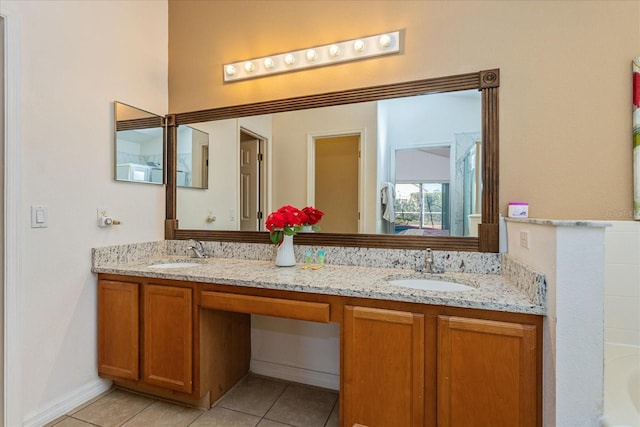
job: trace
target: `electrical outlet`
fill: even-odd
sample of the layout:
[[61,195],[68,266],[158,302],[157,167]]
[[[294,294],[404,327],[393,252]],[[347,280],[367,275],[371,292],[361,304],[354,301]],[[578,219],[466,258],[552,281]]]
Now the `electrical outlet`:
[[529,231],[520,231],[520,246],[524,248],[529,249],[530,247]]

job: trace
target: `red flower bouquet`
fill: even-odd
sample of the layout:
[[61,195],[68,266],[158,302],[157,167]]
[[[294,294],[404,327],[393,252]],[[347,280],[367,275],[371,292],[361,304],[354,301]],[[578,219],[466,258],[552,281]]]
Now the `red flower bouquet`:
[[273,243],[279,245],[283,240],[284,235],[292,236],[301,230],[303,225],[307,225],[316,226],[324,214],[323,212],[311,207],[306,207],[302,210],[286,204],[268,216],[265,222],[266,227],[270,233],[270,238]]
[[307,216],[307,220],[302,224],[306,226],[312,226],[313,231],[318,231],[320,228],[318,223],[325,213],[321,211],[312,207],[306,207],[301,210]]
[[280,208],[268,216],[265,222],[266,227],[269,231],[271,241],[275,244],[281,244],[284,235],[288,235],[293,236],[300,230],[304,220],[306,220],[306,215],[298,209],[292,206],[287,205]]

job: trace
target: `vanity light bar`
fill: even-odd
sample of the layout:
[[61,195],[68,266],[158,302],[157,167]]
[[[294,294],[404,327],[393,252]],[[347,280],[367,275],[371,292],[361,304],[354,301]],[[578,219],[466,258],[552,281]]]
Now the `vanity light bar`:
[[400,51],[400,30],[371,36],[303,49],[285,53],[245,60],[223,65],[223,82],[231,82],[286,72],[300,70],[367,58],[397,53]]

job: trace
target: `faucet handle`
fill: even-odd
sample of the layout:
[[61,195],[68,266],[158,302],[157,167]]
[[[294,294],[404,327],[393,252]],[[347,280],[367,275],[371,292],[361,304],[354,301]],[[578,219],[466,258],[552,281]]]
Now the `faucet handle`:
[[443,272],[444,270],[436,265],[434,260],[433,253],[431,248],[426,248],[425,255],[424,266],[426,270],[427,273],[431,273],[438,274]]
[[205,250],[202,242],[194,239],[192,239],[194,243],[194,245],[187,248],[189,250],[193,250],[193,251],[197,258],[208,258],[209,256],[206,252]]

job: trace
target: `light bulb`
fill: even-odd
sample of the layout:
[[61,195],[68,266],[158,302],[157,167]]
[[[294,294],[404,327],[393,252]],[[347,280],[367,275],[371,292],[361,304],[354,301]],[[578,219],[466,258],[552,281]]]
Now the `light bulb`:
[[248,61],[244,64],[244,68],[247,73],[250,73],[254,71],[255,70],[255,66],[253,62],[249,61]]
[[340,48],[338,45],[334,44],[329,47],[329,53],[331,57],[337,57],[340,53]]
[[274,66],[275,65],[273,59],[271,58],[265,58],[264,61],[264,67],[267,69],[272,69]]
[[235,75],[237,71],[235,66],[231,65],[228,65],[225,71],[227,75],[231,76]]
[[293,65],[295,62],[295,57],[291,54],[286,54],[284,58],[284,62],[288,65]]
[[390,46],[391,42],[391,37],[387,34],[385,34],[381,36],[380,35],[379,42],[380,47],[385,48]]
[[315,50],[316,49],[308,49],[306,52],[306,57],[308,61],[313,61],[317,58],[317,54]]
[[355,41],[353,47],[356,52],[360,52],[364,50],[364,42],[361,40],[359,39]]

